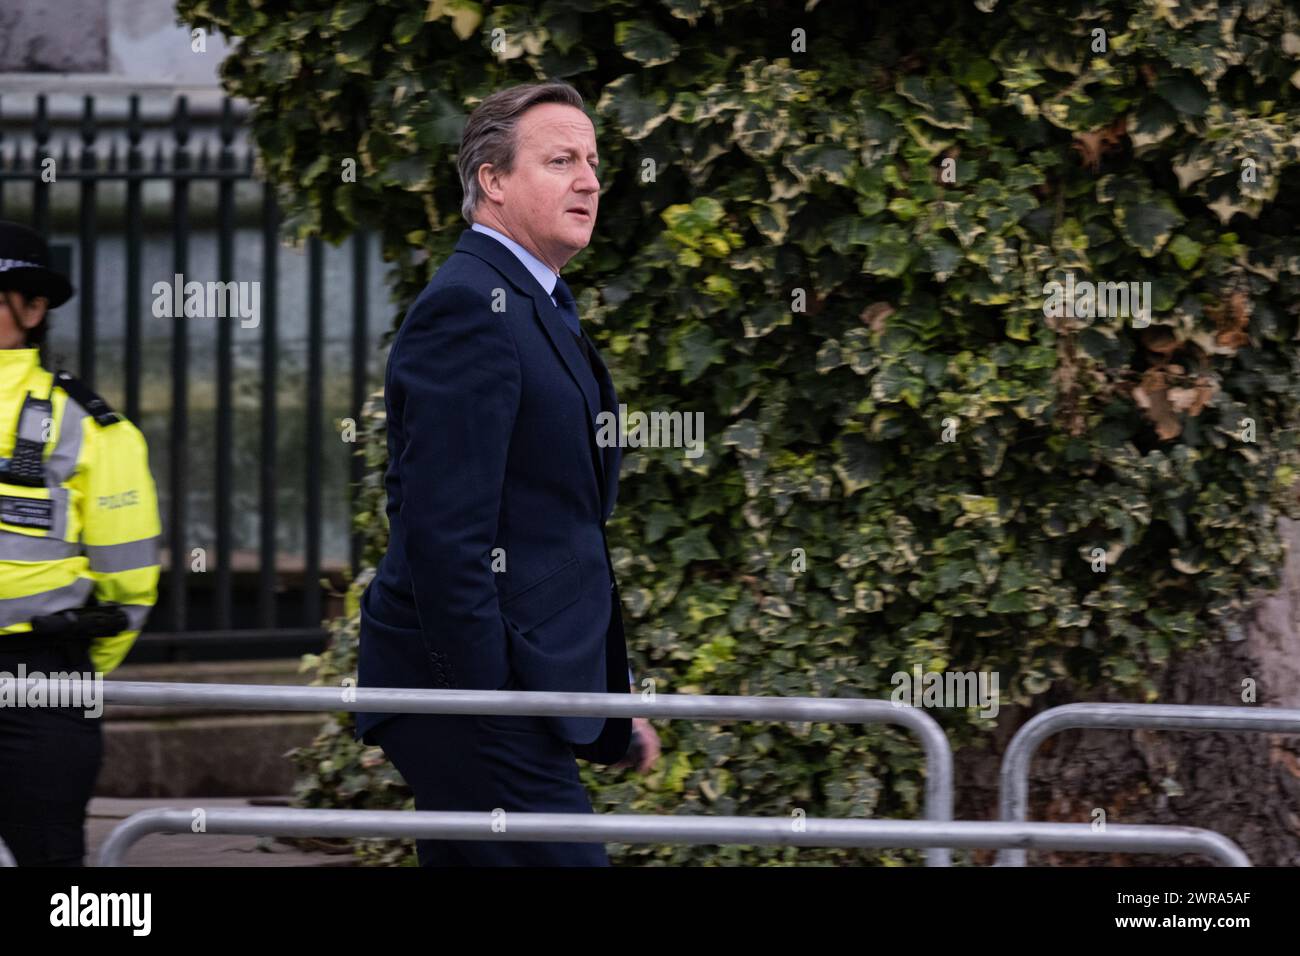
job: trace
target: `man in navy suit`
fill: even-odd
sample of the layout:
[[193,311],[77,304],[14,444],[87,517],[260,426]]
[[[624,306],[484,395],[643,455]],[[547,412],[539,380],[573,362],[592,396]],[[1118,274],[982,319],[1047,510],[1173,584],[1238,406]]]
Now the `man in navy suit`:
[[[618,407],[613,383],[594,345],[581,328],[572,293],[558,272],[590,242],[599,198],[595,129],[576,90],[562,82],[517,86],[488,96],[467,120],[458,159],[468,231],[409,310],[391,347],[386,374],[389,546],[361,602],[359,685],[368,686],[620,693],[631,685],[619,598],[603,528],[615,504],[621,452],[597,443],[596,417]],[[483,811],[510,811],[592,813],[574,756],[606,765],[624,760],[635,728],[643,749],[638,769],[645,773],[658,756],[658,737],[643,718],[357,714],[357,736],[382,748],[414,791],[417,809]],[[422,840],[416,842],[421,865],[609,865],[602,844],[485,840]]]

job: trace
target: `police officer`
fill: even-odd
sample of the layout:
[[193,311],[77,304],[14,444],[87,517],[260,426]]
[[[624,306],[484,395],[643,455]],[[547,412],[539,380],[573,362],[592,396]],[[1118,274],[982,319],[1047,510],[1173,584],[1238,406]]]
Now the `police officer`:
[[0,220],[0,680],[10,677],[11,695],[0,695],[0,836],[19,865],[83,865],[85,812],[99,771],[103,748],[101,724],[85,707],[18,706],[15,695],[27,685],[14,680],[23,666],[27,675],[72,674],[87,680],[115,669],[127,654],[157,597],[160,520],[144,437],[75,376],[43,368],[40,348],[46,332],[47,311],[65,303],[74,292],[68,279],[51,268],[47,244],[37,233],[18,224]]

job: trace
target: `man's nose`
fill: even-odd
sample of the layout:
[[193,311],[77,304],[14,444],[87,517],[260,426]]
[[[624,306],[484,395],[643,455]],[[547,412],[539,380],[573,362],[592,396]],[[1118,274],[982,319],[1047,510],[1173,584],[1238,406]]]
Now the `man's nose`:
[[588,165],[584,172],[579,178],[578,182],[575,184],[575,188],[583,192],[598,192],[600,187],[599,182],[594,170]]

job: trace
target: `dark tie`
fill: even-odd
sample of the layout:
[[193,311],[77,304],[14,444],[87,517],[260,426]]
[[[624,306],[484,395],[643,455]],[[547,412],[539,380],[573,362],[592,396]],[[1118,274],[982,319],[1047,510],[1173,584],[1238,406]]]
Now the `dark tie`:
[[[575,299],[563,278],[558,278],[553,292],[559,309],[577,344],[598,383],[600,379],[592,352],[585,335],[581,333]],[[590,443],[594,469],[598,475],[602,475],[601,453],[595,443],[594,432],[589,430],[588,435]]]
[[558,307],[570,331],[576,336],[580,336],[580,330],[579,319],[575,300],[570,289],[562,278],[557,276],[557,280],[553,293]]

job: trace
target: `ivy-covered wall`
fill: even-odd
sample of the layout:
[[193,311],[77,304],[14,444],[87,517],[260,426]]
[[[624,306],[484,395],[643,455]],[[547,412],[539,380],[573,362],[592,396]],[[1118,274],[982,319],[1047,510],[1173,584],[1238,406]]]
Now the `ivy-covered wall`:
[[[230,92],[250,99],[265,172],[282,186],[293,232],[339,238],[358,225],[382,229],[398,319],[463,231],[455,156],[465,114],[484,95],[508,84],[563,77],[587,98],[602,154],[603,189],[594,240],[564,273],[628,407],[705,413],[706,453],[692,460],[679,449],[628,449],[610,536],[636,670],[661,692],[888,697],[894,672],[988,669],[999,674],[1003,703],[1030,704],[1059,683],[1150,700],[1171,653],[1230,636],[1251,589],[1272,586],[1282,559],[1276,516],[1296,516],[1298,361],[1300,18],[1288,2],[1071,2],[792,3],[739,0],[553,0],[494,5],[452,0],[180,0],[182,18],[239,40],[223,71]],[[922,787],[920,754],[903,732],[835,726],[711,725],[660,723],[665,756],[652,776],[583,768],[598,812],[916,816]],[[398,806],[407,794],[380,752],[355,748],[345,718],[300,757],[308,806]],[[622,863],[917,861],[917,852],[637,846],[611,848]],[[384,549],[382,403],[373,409],[364,527],[373,561]],[[334,622],[334,647],[312,665],[327,684],[353,673],[356,615]],[[992,722],[971,710],[934,711],[959,746],[985,745]]]

